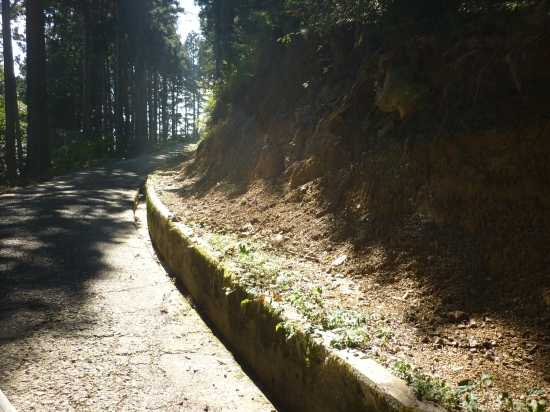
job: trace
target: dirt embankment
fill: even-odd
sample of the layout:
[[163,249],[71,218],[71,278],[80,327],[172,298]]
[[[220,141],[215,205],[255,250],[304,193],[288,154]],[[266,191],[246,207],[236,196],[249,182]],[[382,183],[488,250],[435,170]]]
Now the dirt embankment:
[[[247,225],[255,226],[257,235],[269,240],[280,235],[287,251],[300,258],[314,256],[321,271],[329,256],[347,252],[350,261],[341,275],[353,280],[367,301],[375,295],[381,300],[415,295],[413,302],[400,298],[393,302],[396,319],[428,337],[408,346],[431,355],[416,357],[419,362],[442,358],[447,346],[452,362],[478,365],[476,371],[492,371],[503,378],[517,393],[530,387],[548,386],[550,330],[550,117],[547,111],[550,86],[550,40],[548,8],[530,8],[504,36],[486,28],[481,34],[443,40],[427,34],[368,42],[339,35],[323,41],[297,39],[266,68],[262,76],[234,81],[213,114],[213,122],[207,139],[199,146],[196,157],[181,169],[184,188],[175,180],[174,192],[184,196],[179,200],[167,200],[216,230],[239,232]],[[458,310],[487,327],[484,346],[461,346],[455,317]],[[441,376],[461,378],[449,368]],[[451,358],[464,349],[464,357]]]
[[[207,140],[200,147],[196,166],[204,173],[203,186],[225,180],[248,183],[260,178],[269,182],[290,202],[314,204],[316,215],[335,214],[330,236],[337,241],[352,241],[355,251],[367,257],[375,244],[387,251],[383,265],[365,264],[367,274],[389,270],[409,260],[417,276],[433,275],[444,300],[462,302],[472,290],[498,289],[500,298],[516,299],[520,290],[531,297],[513,301],[521,315],[523,304],[543,302],[539,288],[550,287],[550,189],[550,118],[547,112],[550,86],[550,29],[547,8],[537,7],[524,14],[508,37],[492,35],[443,41],[431,36],[418,36],[378,48],[360,41],[353,48],[344,39],[336,37],[324,43],[323,65],[309,51],[313,44],[304,42],[292,47],[262,79],[238,82],[227,93],[242,104],[233,110],[232,115],[215,123]],[[498,280],[501,286],[477,284],[488,277]],[[329,66],[334,73],[332,77],[317,74]],[[498,299],[508,309],[508,299]],[[533,288],[532,279],[542,283]],[[433,258],[442,263],[433,266]]]

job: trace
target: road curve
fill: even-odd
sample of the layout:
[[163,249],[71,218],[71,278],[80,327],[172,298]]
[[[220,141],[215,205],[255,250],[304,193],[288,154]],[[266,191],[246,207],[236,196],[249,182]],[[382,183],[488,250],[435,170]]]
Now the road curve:
[[132,205],[135,190],[145,177],[169,154],[182,149],[180,147],[62,176],[52,181],[0,197],[0,388],[18,411],[230,411],[271,411],[275,409],[181,295],[149,252],[136,230]]

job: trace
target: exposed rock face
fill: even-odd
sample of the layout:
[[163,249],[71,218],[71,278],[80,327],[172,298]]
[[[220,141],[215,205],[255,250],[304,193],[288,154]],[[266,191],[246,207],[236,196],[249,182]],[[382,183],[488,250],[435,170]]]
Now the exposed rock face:
[[309,182],[323,174],[324,170],[323,166],[319,162],[312,158],[311,158],[297,164],[297,166],[292,170],[292,174],[290,178],[290,187],[294,189],[303,184]]
[[389,53],[381,56],[378,63],[377,90],[375,103],[383,112],[392,112],[399,111],[401,120],[411,117],[418,109],[427,94],[428,88],[417,81],[419,71],[418,66],[419,57],[417,53],[413,52],[397,54]]
[[258,163],[256,167],[256,175],[261,178],[269,180],[277,177],[284,169],[284,158],[280,151],[270,146],[266,146],[262,151]]

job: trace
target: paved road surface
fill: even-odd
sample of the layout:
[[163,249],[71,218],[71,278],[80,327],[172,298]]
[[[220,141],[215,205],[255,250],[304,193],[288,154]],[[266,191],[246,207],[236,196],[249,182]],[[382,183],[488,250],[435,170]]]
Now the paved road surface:
[[227,411],[270,411],[275,410],[177,290],[152,256],[136,230],[132,205],[134,190],[170,151],[166,151],[63,176],[53,181],[0,197],[0,387],[18,411]]

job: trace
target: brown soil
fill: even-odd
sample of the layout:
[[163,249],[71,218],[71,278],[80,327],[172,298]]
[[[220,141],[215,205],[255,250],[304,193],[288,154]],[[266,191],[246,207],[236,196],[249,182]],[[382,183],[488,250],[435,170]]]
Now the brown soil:
[[[455,272],[457,264],[468,265],[450,251],[467,250],[470,258],[482,259],[484,250],[472,251],[468,239],[453,235],[453,230],[442,230],[430,220],[418,214],[398,223],[404,240],[390,248],[383,240],[358,251],[353,237],[344,236],[349,224],[344,213],[328,213],[318,206],[315,200],[319,194],[319,186],[315,180],[294,190],[289,186],[257,180],[247,185],[237,185],[222,181],[213,187],[205,187],[196,176],[187,176],[181,171],[193,164],[192,158],[185,165],[169,168],[159,175],[158,194],[175,217],[190,224],[199,235],[208,239],[209,233],[232,234],[237,242],[249,239],[256,243],[267,243],[273,246],[269,253],[274,260],[284,260],[284,270],[300,272],[300,287],[311,290],[319,284],[324,290],[323,299],[328,306],[382,313],[385,317],[384,324],[392,330],[389,345],[380,347],[380,340],[372,339],[360,350],[367,356],[373,356],[386,366],[391,366],[400,358],[454,385],[464,379],[479,379],[483,373],[497,378],[481,403],[491,410],[497,410],[498,393],[507,392],[518,398],[529,389],[540,388],[550,393],[550,325],[542,324],[549,321],[549,312],[539,294],[539,282],[534,279],[495,278],[488,274]],[[512,302],[537,304],[535,317],[519,317]],[[349,258],[341,267],[332,265],[333,259],[345,255]],[[392,222],[384,222],[380,231],[391,229]],[[459,310],[466,314],[458,313],[458,320],[451,317]],[[355,207],[360,211],[363,206],[358,203]]]
[[[231,234],[236,241],[272,245],[265,250],[294,281],[293,287],[303,291],[321,286],[326,306],[381,312],[386,317],[371,326],[376,331],[362,351],[391,367],[399,357],[452,384],[489,374],[497,378],[480,401],[490,410],[497,410],[498,393],[508,392],[517,399],[529,389],[550,389],[550,168],[550,120],[549,115],[550,44],[548,6],[528,10],[503,37],[468,33],[453,39],[407,34],[407,40],[349,42],[345,35],[318,40],[297,38],[271,59],[257,76],[234,78],[214,108],[207,135],[192,157],[159,175],[160,194],[167,207],[205,238],[221,233]],[[384,327],[392,331],[387,347],[383,341]],[[346,263],[336,266],[333,261],[346,254]],[[219,257],[230,260],[231,252]]]

